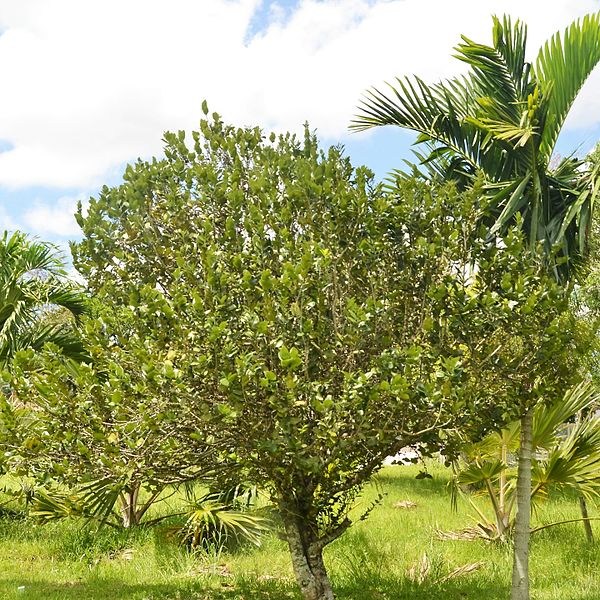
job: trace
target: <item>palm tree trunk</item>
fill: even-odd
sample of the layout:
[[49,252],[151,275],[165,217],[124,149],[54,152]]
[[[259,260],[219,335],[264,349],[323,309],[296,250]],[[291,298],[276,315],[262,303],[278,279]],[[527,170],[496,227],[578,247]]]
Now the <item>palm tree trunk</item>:
[[530,409],[521,417],[520,447],[518,461],[517,496],[517,510],[515,522],[514,556],[511,595],[511,600],[529,600],[529,567],[528,563],[529,553],[531,503],[531,470],[532,446],[532,431],[533,413]]
[[503,440],[501,450],[501,460],[504,466],[500,473],[499,480],[499,508],[502,518],[503,528],[501,534],[504,535],[509,527],[510,515],[507,514],[506,507],[507,474],[506,473],[508,466],[508,449]]
[[588,542],[593,543],[594,541],[594,537],[593,532],[589,518],[586,501],[583,495],[580,495],[579,500],[580,508],[583,521],[584,528]]

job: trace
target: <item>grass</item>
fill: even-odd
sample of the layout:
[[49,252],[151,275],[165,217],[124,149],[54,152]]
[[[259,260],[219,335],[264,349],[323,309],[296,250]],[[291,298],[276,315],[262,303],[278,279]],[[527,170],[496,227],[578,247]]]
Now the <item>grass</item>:
[[[40,526],[26,520],[7,517],[0,519],[0,598],[20,600],[177,600],[210,600],[299,599],[285,544],[272,535],[266,538],[260,548],[247,547],[228,554],[215,549],[202,556],[194,555],[163,539],[158,528],[121,532],[106,528],[96,533],[73,521]],[[471,524],[469,507],[463,502],[453,513],[445,487],[449,473],[437,464],[431,468],[434,479],[416,480],[417,467],[387,467],[364,493],[356,514],[368,507],[380,490],[385,494],[383,502],[375,508],[367,520],[358,523],[326,550],[326,560],[338,597],[360,600],[493,600],[507,598],[511,569],[510,547],[477,541],[439,541],[435,530],[458,530]],[[531,551],[532,588],[534,600],[600,600],[600,544],[587,544],[581,523],[557,526],[535,534]],[[541,506],[534,519],[536,524],[578,518],[578,505],[574,498],[556,496]],[[420,584],[406,577],[410,567],[420,564],[426,554],[430,569]],[[444,581],[445,577],[458,567],[481,562],[479,570]],[[417,504],[413,509],[394,508],[394,504],[405,499]]]

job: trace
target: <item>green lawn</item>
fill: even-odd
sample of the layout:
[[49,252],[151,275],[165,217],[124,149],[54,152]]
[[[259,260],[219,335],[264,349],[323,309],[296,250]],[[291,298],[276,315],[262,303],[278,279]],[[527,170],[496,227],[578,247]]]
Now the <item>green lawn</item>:
[[[195,557],[164,540],[159,531],[142,530],[127,534],[106,529],[94,534],[72,521],[38,527],[29,521],[5,519],[0,521],[0,599],[41,600],[117,599],[122,600],[181,599],[273,599],[298,598],[285,545],[274,537],[267,538],[260,549],[248,548],[229,554]],[[444,468],[432,466],[433,480],[415,480],[416,467],[387,467],[378,477],[378,487],[385,495],[383,502],[375,508],[367,521],[359,523],[327,550],[326,558],[338,596],[342,598],[377,600],[439,599],[444,600],[487,600],[507,598],[511,567],[511,549],[479,541],[439,541],[435,530],[458,530],[471,524],[467,503],[460,503],[457,513],[452,511],[445,487],[448,475]],[[600,544],[587,544],[581,524],[569,524],[548,529],[535,534],[531,554],[534,600],[600,600]],[[569,498],[552,498],[539,509],[534,518],[536,524],[579,517],[577,502]],[[419,585],[407,578],[407,571],[425,555],[431,567]],[[458,567],[480,562],[480,569],[443,582],[444,577]],[[364,494],[357,511],[364,510],[377,495],[378,490],[371,486]],[[411,509],[395,508],[393,504],[403,500],[415,502],[417,506]],[[597,508],[591,506],[592,516],[598,516]]]

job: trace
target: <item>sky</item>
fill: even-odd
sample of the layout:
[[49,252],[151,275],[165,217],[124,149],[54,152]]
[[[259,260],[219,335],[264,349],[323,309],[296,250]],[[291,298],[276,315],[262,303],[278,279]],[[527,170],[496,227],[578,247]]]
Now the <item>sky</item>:
[[[600,9],[599,0],[297,0],[0,0],[0,231],[19,229],[64,248],[80,234],[72,214],[78,201],[85,202],[104,185],[117,185],[128,162],[160,155],[164,130],[197,129],[203,99],[228,122],[242,126],[260,125],[266,132],[299,131],[307,120],[324,145],[343,144],[355,164],[368,164],[380,178],[409,158],[413,136],[394,127],[357,134],[347,130],[364,90],[403,75],[417,74],[430,83],[463,72],[464,66],[451,55],[462,34],[482,43],[491,43],[491,15],[507,13],[528,23],[530,59],[534,58],[543,41],[578,17]],[[557,148],[559,155],[589,151],[600,137],[600,66],[587,82],[571,112]]]

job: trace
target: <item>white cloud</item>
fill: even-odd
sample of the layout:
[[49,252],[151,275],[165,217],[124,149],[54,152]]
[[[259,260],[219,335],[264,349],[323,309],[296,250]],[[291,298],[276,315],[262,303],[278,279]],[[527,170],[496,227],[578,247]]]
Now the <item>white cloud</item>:
[[4,207],[0,206],[0,235],[5,231],[14,231],[19,228],[15,220],[8,213]]
[[[15,147],[0,154],[0,185],[18,187],[33,185],[89,187],[99,184],[110,169],[126,161],[160,152],[163,130],[196,127],[202,99],[208,99],[210,107],[239,124],[256,124],[275,129],[297,129],[306,118],[323,136],[342,138],[363,89],[402,74],[417,73],[429,81],[455,73],[461,64],[449,56],[461,32],[477,40],[490,40],[490,14],[507,12],[523,18],[530,26],[530,47],[536,49],[544,39],[580,15],[600,9],[600,2],[592,0],[517,0],[389,0],[374,3],[366,0],[303,0],[286,20],[278,10],[271,11],[272,23],[248,42],[247,31],[260,0],[85,0],[0,0],[0,81],[0,137]],[[600,122],[600,73],[596,74],[575,106],[569,127],[584,127]]]
[[22,219],[28,231],[44,236],[59,236],[63,237],[79,235],[81,231],[73,216],[76,211],[78,201],[84,200],[82,198],[62,197],[52,204],[40,201],[35,201],[32,207],[26,210],[23,215]]

